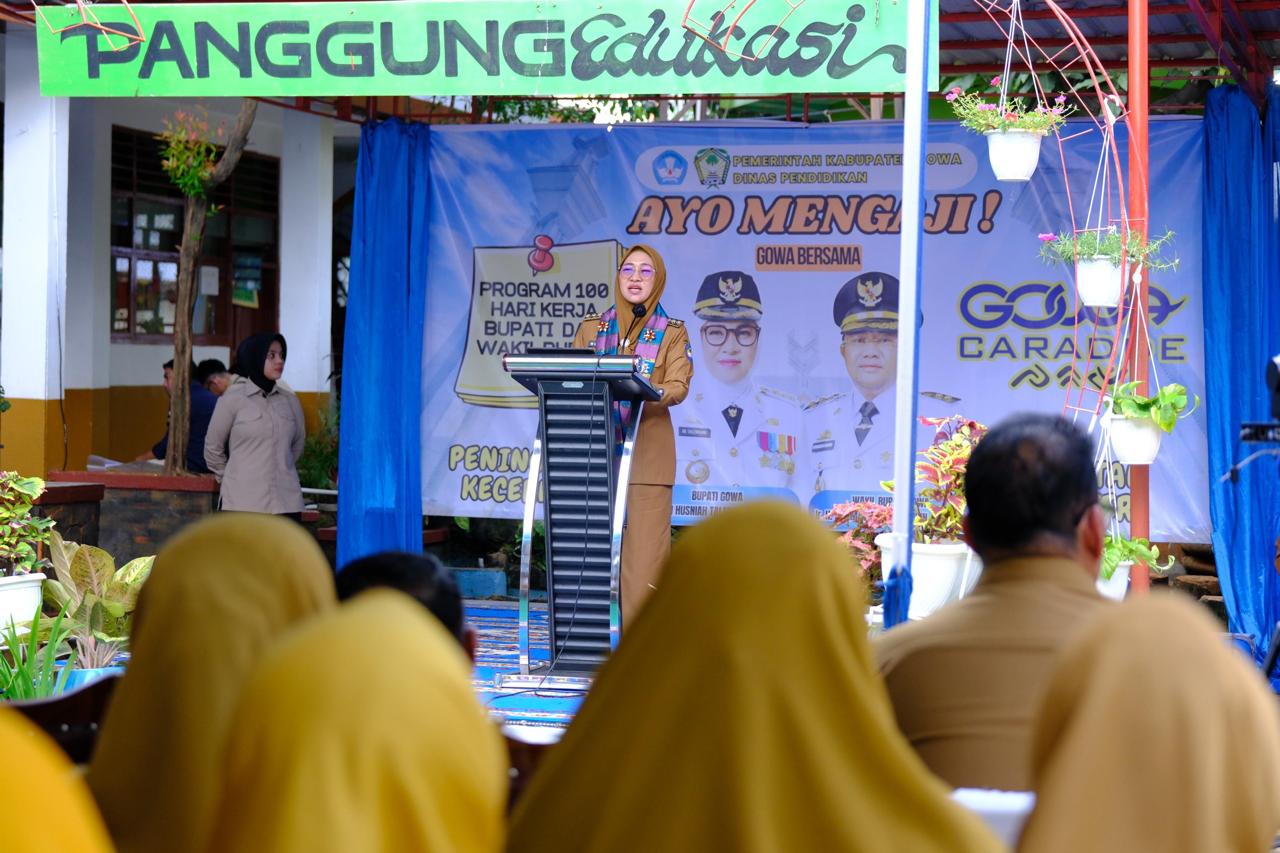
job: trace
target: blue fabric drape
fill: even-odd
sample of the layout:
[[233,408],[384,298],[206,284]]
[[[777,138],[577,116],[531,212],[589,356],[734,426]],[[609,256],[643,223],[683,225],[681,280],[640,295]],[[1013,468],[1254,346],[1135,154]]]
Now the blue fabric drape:
[[417,552],[422,549],[421,454],[421,362],[426,292],[430,131],[428,126],[390,121],[363,127],[358,164],[343,358],[340,435],[338,566],[377,551],[393,549]]
[[1250,634],[1260,663],[1280,614],[1280,579],[1274,566],[1276,537],[1280,534],[1280,486],[1274,459],[1263,460],[1241,471],[1237,482],[1218,483],[1217,479],[1250,450],[1238,441],[1240,422],[1269,419],[1264,372],[1267,359],[1280,351],[1280,268],[1273,164],[1280,149],[1280,97],[1272,88],[1265,146],[1256,109],[1247,96],[1234,85],[1211,90],[1206,105],[1206,151],[1203,240],[1203,280],[1206,368],[1206,395],[1210,473],[1210,506],[1215,556],[1232,632]]

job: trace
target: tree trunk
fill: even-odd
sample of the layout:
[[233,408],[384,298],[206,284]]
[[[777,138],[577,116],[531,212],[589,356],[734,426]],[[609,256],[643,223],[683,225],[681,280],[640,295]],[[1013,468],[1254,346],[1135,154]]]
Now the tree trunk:
[[[195,275],[208,212],[207,196],[192,196],[185,200],[183,238],[180,245],[177,281],[177,301],[174,330],[174,363],[171,382],[168,446],[165,461],[165,475],[183,475],[188,473],[186,461],[188,447],[192,350],[191,329],[195,292]],[[241,157],[256,115],[257,101],[244,98],[234,128],[229,135],[225,149],[217,161],[205,190],[211,191],[229,177]]]

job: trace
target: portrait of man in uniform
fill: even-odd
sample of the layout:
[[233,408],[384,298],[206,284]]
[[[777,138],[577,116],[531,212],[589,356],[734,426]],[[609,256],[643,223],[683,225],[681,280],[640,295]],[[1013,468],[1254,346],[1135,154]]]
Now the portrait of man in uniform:
[[693,312],[700,322],[697,337],[704,371],[695,377],[687,404],[673,412],[677,434],[677,480],[692,486],[791,489],[800,447],[798,401],[785,392],[763,386],[752,379],[759,351],[764,311],[758,284],[750,274],[737,270],[723,270],[706,276],[697,292]]
[[805,495],[830,490],[882,495],[881,481],[893,479],[894,416],[896,400],[898,305],[899,282],[895,276],[882,272],[865,272],[843,284],[833,302],[833,319],[840,333],[840,353],[851,384],[850,390],[825,396],[804,406],[806,464],[806,477],[812,477]]

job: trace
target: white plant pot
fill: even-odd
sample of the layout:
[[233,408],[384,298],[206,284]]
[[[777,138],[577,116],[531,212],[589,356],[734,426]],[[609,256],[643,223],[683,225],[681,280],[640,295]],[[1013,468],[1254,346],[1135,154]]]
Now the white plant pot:
[[985,131],[987,137],[989,160],[993,171],[997,180],[1007,182],[1029,182],[1037,167],[1043,133],[1023,130]]
[[[948,543],[932,544],[912,543],[912,569],[913,589],[907,617],[913,620],[924,618],[949,602],[957,600],[970,592],[982,571],[982,563],[976,554],[963,543]],[[874,542],[881,552],[882,564],[882,578],[886,579],[893,563],[892,533],[884,533],[877,536]]]
[[0,578],[0,629],[6,629],[11,621],[15,624],[31,620],[42,601],[42,583],[46,576],[39,573],[33,573]]
[[1100,594],[1109,599],[1120,601],[1125,598],[1129,584],[1132,561],[1122,561],[1116,567],[1110,579],[1104,580],[1100,575],[1096,582],[1097,589]]
[[1113,415],[1109,421],[1109,434],[1112,451],[1116,461],[1126,465],[1149,465],[1157,458],[1164,432],[1149,418],[1130,419]]
[[1086,306],[1098,308],[1118,306],[1123,289],[1123,280],[1120,269],[1108,257],[1099,255],[1087,258],[1080,258],[1076,265],[1076,287],[1081,300]]

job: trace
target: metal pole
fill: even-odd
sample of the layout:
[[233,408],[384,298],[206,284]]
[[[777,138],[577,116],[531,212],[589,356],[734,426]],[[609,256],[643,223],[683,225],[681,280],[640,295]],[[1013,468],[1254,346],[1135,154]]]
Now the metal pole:
[[[894,520],[892,533],[894,572],[910,572],[914,511],[914,470],[916,410],[918,379],[918,329],[923,197],[924,193],[924,156],[927,137],[928,73],[931,49],[930,20],[933,0],[913,0],[908,6],[907,38],[906,42],[907,60],[904,119],[903,174],[899,276],[900,281],[894,453]],[[886,628],[890,626],[886,607]]]
[[[1129,133],[1128,170],[1129,189],[1128,198],[1129,228],[1146,238],[1149,230],[1148,214],[1148,130],[1149,108],[1148,29],[1148,0],[1128,0],[1128,91]],[[1139,382],[1139,393],[1148,394],[1150,343],[1147,333],[1149,304],[1149,271],[1141,268],[1141,276],[1137,290],[1135,310],[1131,312],[1130,344],[1134,368],[1133,378]],[[1149,466],[1131,466],[1129,470],[1130,494],[1130,535],[1134,538],[1150,538],[1149,501]],[[1132,573],[1130,584],[1132,590],[1140,595],[1149,589],[1149,577],[1146,565],[1139,564]]]

